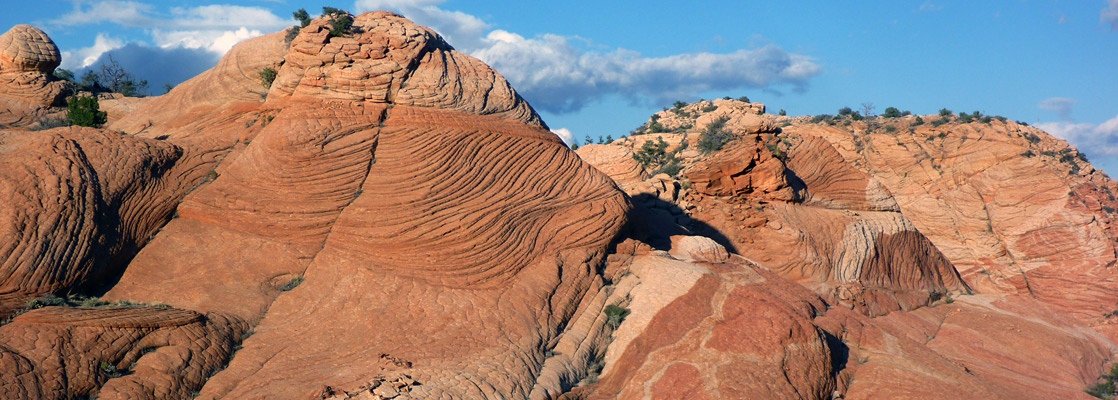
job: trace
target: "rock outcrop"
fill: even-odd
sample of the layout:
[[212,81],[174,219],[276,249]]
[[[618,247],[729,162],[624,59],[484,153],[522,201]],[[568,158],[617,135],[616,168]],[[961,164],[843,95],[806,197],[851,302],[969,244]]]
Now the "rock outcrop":
[[0,127],[28,125],[47,114],[48,108],[53,105],[59,105],[63,97],[70,89],[68,82],[54,80],[52,74],[61,61],[59,50],[52,40],[42,31],[30,25],[17,25],[0,36]]
[[[485,398],[569,399],[786,398],[1082,398],[1118,347],[1118,278],[1113,271],[1118,243],[1118,184],[1090,166],[1072,147],[1032,128],[990,118],[923,125],[914,118],[814,119],[766,115],[762,104],[725,99],[678,106],[655,115],[633,136],[571,152],[497,71],[449,46],[437,33],[390,12],[324,15],[292,35],[280,32],[240,42],[212,69],[156,98],[105,98],[110,127],[20,130],[49,112],[65,86],[49,78],[59,53],[43,32],[25,25],[0,36],[0,75],[17,89],[0,92],[0,140],[0,327],[0,397],[17,399],[304,398],[330,399]],[[720,151],[696,150],[703,129],[723,125],[734,137]],[[673,166],[639,164],[633,156],[650,142],[665,150]],[[336,20],[353,17],[350,30],[330,32]],[[258,78],[269,67],[277,73],[270,83]]]
[[[323,394],[324,385],[345,392],[371,388],[380,375],[406,374],[416,383],[408,392],[413,398],[506,396],[523,397],[534,391],[560,393],[563,387],[545,384],[538,389],[536,374],[559,332],[574,316],[583,298],[601,290],[604,281],[595,272],[609,245],[626,222],[627,202],[610,179],[578,159],[494,70],[452,49],[435,33],[393,14],[380,12],[356,16],[353,33],[337,38],[326,33],[331,16],[313,22],[287,48],[281,32],[241,43],[212,70],[143,105],[110,127],[137,135],[129,140],[175,148],[176,162],[154,170],[163,183],[130,182],[188,196],[155,200],[159,204],[177,204],[176,214],[130,262],[102,299],[167,305],[178,311],[223,318],[224,333],[208,335],[218,349],[243,346],[220,372],[202,383],[191,371],[211,371],[208,360],[165,377],[128,375],[142,391],[115,391],[117,378],[102,380],[44,364],[31,371],[32,377],[86,380],[97,384],[60,390],[64,397],[95,391],[105,398],[159,398],[200,391],[203,398],[302,398]],[[142,344],[141,334],[131,334],[99,360],[125,367]],[[41,312],[33,311],[5,327],[21,327],[19,335],[60,338],[67,335],[50,326],[15,323]],[[266,66],[279,70],[270,90],[254,79]],[[18,354],[47,351],[26,349],[0,330],[0,341]],[[94,326],[114,326],[94,313]],[[45,159],[65,159],[44,148]],[[51,348],[49,352],[69,358],[65,349]],[[242,342],[239,331],[255,332]],[[41,202],[64,201],[57,195]],[[147,209],[137,215],[158,216]]]

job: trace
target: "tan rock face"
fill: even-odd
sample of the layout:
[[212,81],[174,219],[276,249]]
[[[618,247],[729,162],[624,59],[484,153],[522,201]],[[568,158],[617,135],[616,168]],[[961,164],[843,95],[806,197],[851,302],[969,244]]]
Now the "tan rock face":
[[16,25],[0,37],[0,74],[24,72],[40,72],[50,74],[61,64],[60,52],[52,40],[41,30],[29,25]]
[[900,128],[889,134],[880,126],[870,131],[855,125],[856,134],[842,127],[799,125],[784,128],[789,135],[820,138],[832,144],[846,162],[869,175],[891,193],[901,211],[951,261],[974,290],[983,293],[1026,293],[1082,318],[1085,323],[1098,324],[1118,299],[1113,289],[1118,284],[1110,266],[1114,265],[1116,240],[1114,210],[1118,184],[1076,157],[1076,152],[1063,142],[1035,129],[994,119],[989,123],[908,126],[904,119],[886,122]]
[[590,144],[581,147],[576,151],[579,157],[607,175],[623,187],[643,181],[646,177],[645,171],[633,157],[633,152],[626,147],[620,146]]
[[26,126],[47,115],[51,105],[61,105],[64,95],[69,92],[70,86],[67,82],[54,80],[51,75],[61,61],[59,49],[44,32],[30,25],[18,25],[0,36],[0,127]]

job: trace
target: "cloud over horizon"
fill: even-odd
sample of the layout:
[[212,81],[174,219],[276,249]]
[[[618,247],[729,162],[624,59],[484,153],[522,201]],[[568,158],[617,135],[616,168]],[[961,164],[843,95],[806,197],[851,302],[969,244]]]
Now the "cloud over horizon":
[[1075,99],[1062,97],[1053,97],[1040,102],[1037,106],[1041,109],[1055,112],[1062,121],[1072,121],[1071,112],[1073,107],[1077,102]]
[[[228,5],[207,5],[192,7],[172,7],[162,12],[153,5],[127,0],[75,1],[74,10],[48,22],[53,25],[65,27],[110,23],[143,30],[152,42],[127,41],[98,32],[92,46],[73,50],[63,50],[63,67],[80,73],[102,63],[110,53],[118,63],[141,79],[147,79],[154,87],[166,83],[177,84],[210,68],[230,49],[241,41],[279,30],[291,25],[292,21],[280,18],[266,8]],[[149,88],[149,93],[158,93],[158,88]]]
[[1064,122],[1053,122],[1036,124],[1037,127],[1059,138],[1066,140],[1088,156],[1093,162],[1102,157],[1118,157],[1118,114],[1115,117],[1100,124]]
[[1109,24],[1111,31],[1118,31],[1118,0],[1107,0],[1108,6],[1101,11],[1100,20],[1102,23]]
[[714,89],[731,90],[746,88],[769,89],[773,86],[786,85],[799,92],[806,90],[809,79],[821,73],[821,67],[811,57],[790,53],[775,45],[723,54],[700,52],[653,58],[645,57],[635,51],[619,48],[606,52],[588,51],[571,43],[583,41],[576,37],[545,34],[529,38],[503,30],[490,30],[490,25],[474,16],[459,12],[440,9],[441,0],[404,1],[400,0],[356,0],[355,7],[357,12],[385,9],[396,11],[419,24],[431,27],[442,35],[456,48],[487,63],[508,79],[515,89],[537,109],[554,113],[576,112],[589,104],[606,96],[620,96],[635,104],[665,104],[673,100],[697,97],[700,93]]

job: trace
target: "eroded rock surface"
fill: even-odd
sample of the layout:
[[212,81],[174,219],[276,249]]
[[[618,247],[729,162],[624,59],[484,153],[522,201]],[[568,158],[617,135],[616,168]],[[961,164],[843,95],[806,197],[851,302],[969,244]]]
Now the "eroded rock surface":
[[59,50],[50,38],[41,30],[29,25],[17,25],[0,36],[0,128],[28,125],[47,114],[50,106],[59,104],[63,97],[70,89],[68,82],[53,80],[52,74],[61,61]]

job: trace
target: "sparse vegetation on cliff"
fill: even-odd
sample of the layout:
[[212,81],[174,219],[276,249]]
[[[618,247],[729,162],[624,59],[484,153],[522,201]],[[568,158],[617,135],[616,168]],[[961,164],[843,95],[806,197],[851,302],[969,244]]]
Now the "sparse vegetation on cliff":
[[265,67],[259,74],[261,81],[262,85],[266,88],[270,88],[275,79],[277,75],[277,71],[271,67]]
[[653,175],[663,173],[673,177],[677,176],[682,169],[677,153],[683,149],[683,145],[671,152],[667,151],[669,144],[662,139],[658,137],[656,141],[649,140],[644,143],[639,151],[633,154],[634,160]]
[[729,132],[725,129],[725,123],[729,120],[725,116],[709,123],[701,134],[698,144],[700,152],[707,153],[720,150],[733,139],[733,134]]

